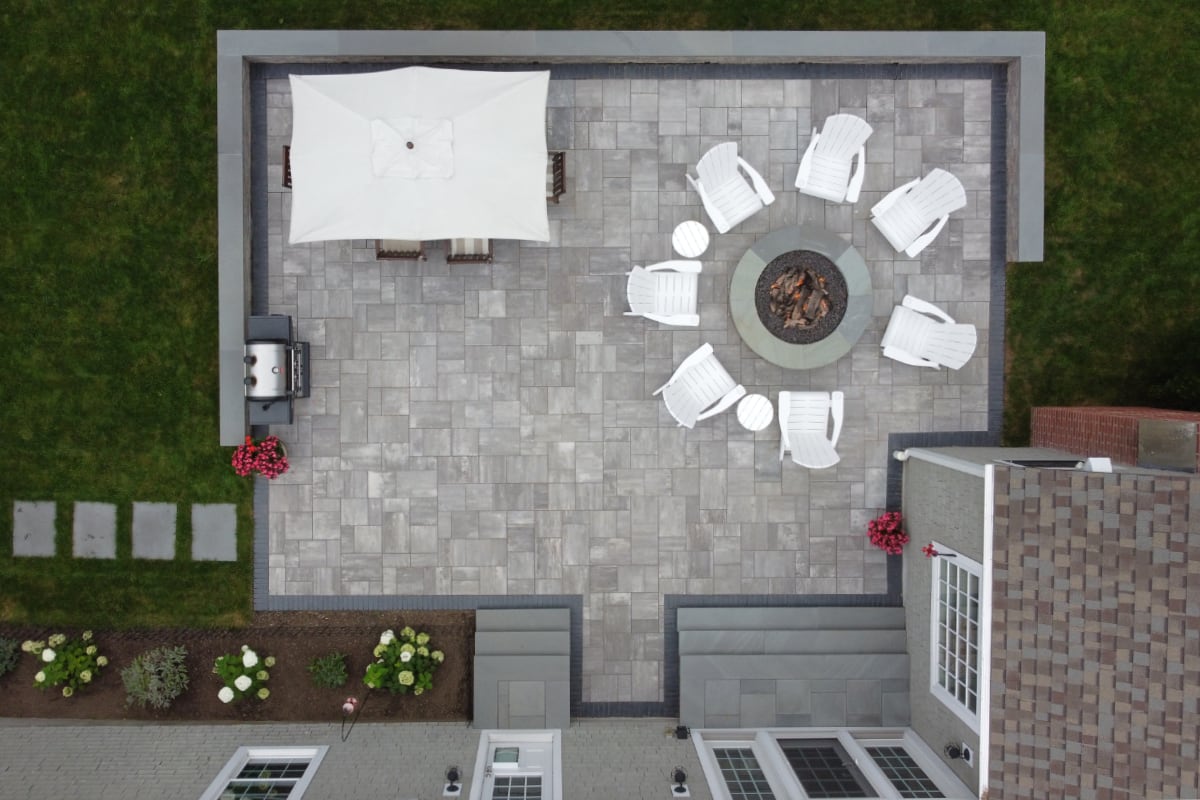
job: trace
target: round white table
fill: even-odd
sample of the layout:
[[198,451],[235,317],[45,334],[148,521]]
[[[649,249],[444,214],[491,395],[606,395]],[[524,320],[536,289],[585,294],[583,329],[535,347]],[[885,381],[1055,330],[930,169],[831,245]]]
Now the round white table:
[[686,258],[695,258],[700,256],[708,247],[710,240],[709,233],[703,224],[695,220],[682,222],[674,230],[672,237],[672,246],[677,253]]
[[769,426],[774,417],[774,411],[770,401],[767,397],[759,394],[749,394],[740,401],[737,410],[737,418],[744,428],[750,431],[759,431]]

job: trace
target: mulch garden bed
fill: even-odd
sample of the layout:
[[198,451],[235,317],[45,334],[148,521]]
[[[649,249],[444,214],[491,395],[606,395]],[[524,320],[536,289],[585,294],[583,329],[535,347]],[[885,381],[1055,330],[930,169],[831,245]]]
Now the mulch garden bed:
[[[93,683],[70,698],[63,697],[59,688],[36,689],[33,680],[40,666],[32,655],[22,653],[17,668],[0,679],[0,715],[12,717],[179,722],[330,722],[342,719],[341,704],[351,694],[362,700],[361,721],[457,721],[471,718],[475,612],[443,611],[405,612],[276,612],[256,614],[251,626],[235,630],[94,630],[94,641],[110,663]],[[420,696],[395,695],[379,690],[369,692],[361,680],[381,633],[387,629],[399,630],[406,625],[431,635],[430,647],[442,650],[446,657],[434,676],[434,688]],[[120,673],[140,653],[162,645],[183,645],[188,651],[189,688],[164,711],[127,706],[125,689]],[[216,657],[238,652],[245,643],[262,657],[274,656],[277,662],[270,672],[268,700],[247,699],[224,705],[216,696],[223,683],[212,671]],[[313,659],[336,651],[346,654],[348,681],[339,689],[315,687],[307,667]],[[74,638],[82,631],[71,629],[20,628],[0,625],[0,637],[46,640],[50,633],[64,633]]]

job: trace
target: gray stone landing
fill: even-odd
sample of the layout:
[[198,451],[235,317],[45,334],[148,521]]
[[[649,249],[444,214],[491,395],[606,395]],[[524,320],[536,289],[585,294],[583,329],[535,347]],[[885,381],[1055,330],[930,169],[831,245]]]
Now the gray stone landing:
[[757,608],[680,608],[678,614],[680,669],[680,723],[690,726],[711,728],[813,726],[901,726],[909,724],[909,670],[903,609],[898,607],[821,607],[807,608],[761,607]]
[[482,609],[477,612],[474,669],[474,704],[473,727],[485,729],[506,728],[549,729],[567,729],[570,724],[570,611],[564,609]]

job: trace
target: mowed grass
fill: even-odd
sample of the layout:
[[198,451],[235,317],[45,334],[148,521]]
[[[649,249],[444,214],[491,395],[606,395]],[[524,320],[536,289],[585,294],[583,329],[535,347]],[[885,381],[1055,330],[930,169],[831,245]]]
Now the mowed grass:
[[[1159,0],[962,2],[827,0],[822,3],[600,0],[393,2],[213,2],[147,4],[16,0],[0,11],[0,167],[6,190],[0,208],[0,344],[5,370],[0,389],[0,621],[92,625],[236,625],[250,614],[250,483],[231,474],[228,449],[217,446],[215,37],[224,28],[1043,30],[1047,32],[1046,262],[1010,268],[1005,440],[1018,444],[1027,438],[1029,407],[1044,404],[1155,402],[1182,408],[1200,403],[1200,316],[1193,313],[1200,263],[1197,156],[1200,6]],[[194,502],[229,502],[238,505],[240,561],[235,565],[192,564],[187,557],[189,507]],[[166,564],[128,559],[132,501],[179,503],[181,556]],[[121,539],[116,563],[70,558],[70,506],[79,500],[117,503]],[[55,500],[59,510],[59,557],[39,560],[12,558],[12,505],[14,500]]]

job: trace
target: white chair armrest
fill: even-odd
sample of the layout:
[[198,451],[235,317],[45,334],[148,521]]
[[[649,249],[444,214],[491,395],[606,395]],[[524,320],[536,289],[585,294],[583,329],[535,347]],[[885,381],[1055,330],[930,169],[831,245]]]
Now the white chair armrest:
[[860,150],[855,163],[854,168],[845,197],[845,202],[853,204],[858,200],[865,175],[865,145]]
[[712,222],[719,233],[727,233],[732,227],[728,220],[715,205],[711,201],[709,196],[700,182],[685,173],[688,183],[696,190],[700,197],[703,205]]
[[697,421],[703,420],[716,415],[725,411],[737,402],[747,394],[746,390],[741,384],[734,387],[716,404],[706,411],[698,415]]
[[811,141],[803,155],[801,160],[795,182],[796,188],[802,188],[807,184],[811,171],[811,164],[814,150],[820,136],[816,128],[813,128],[812,137]]
[[835,391],[831,393],[831,414],[833,421],[833,432],[830,441],[832,445],[836,446],[842,429],[844,414],[844,393],[841,391]]
[[898,199],[909,191],[919,183],[920,177],[910,181],[895,189],[887,195],[874,206],[872,208],[870,212],[872,216],[880,216],[890,208]]
[[920,236],[904,250],[909,257],[915,257],[936,238],[949,219],[949,215],[943,215],[931,230]]
[[770,205],[775,201],[775,197],[765,181],[759,173],[749,164],[744,159],[739,156],[738,161],[739,165],[745,170],[751,179],[757,194],[765,205]]
[[698,314],[685,314],[665,315],[653,313],[646,313],[639,315],[646,319],[668,325],[698,327],[700,322]]
[[664,270],[671,270],[683,273],[700,273],[702,270],[701,262],[694,260],[671,260],[646,266],[642,268],[649,272]]
[[920,367],[925,367],[940,368],[940,365],[935,362],[917,357],[895,347],[886,347],[882,349],[884,356],[893,360],[910,365]]
[[956,321],[944,311],[938,307],[926,301],[911,295],[906,295],[902,301],[902,305],[914,311],[934,316],[943,320],[944,322],[953,324]]

